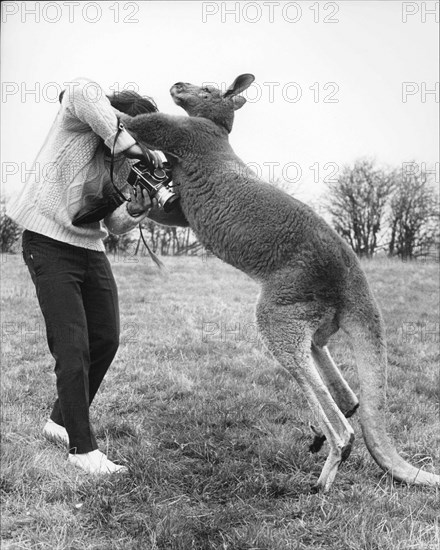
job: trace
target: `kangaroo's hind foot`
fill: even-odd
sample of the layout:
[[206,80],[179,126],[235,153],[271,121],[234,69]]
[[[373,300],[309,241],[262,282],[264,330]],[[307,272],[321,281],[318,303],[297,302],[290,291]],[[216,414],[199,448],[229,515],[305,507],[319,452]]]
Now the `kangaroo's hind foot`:
[[[316,343],[312,342],[311,350],[313,358],[323,380],[339,408],[346,418],[350,418],[355,413],[359,406],[359,402],[357,397],[344,378],[342,374],[332,358],[326,345],[320,346]],[[311,429],[314,434],[313,440],[309,447],[310,452],[317,453],[322,447],[326,439],[325,435],[318,429],[311,424]]]

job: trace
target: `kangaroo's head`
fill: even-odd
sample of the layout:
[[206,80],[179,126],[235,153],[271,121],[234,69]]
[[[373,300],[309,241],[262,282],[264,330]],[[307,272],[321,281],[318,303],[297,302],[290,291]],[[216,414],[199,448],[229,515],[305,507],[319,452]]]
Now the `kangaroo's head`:
[[184,83],[180,82],[173,85],[169,91],[175,103],[183,108],[190,116],[207,118],[226,129],[228,133],[231,131],[234,117],[234,111],[242,107],[245,103],[246,99],[238,95],[252,84],[255,78],[252,74],[242,74],[236,78],[224,93],[216,87],[212,86],[199,87],[188,83]]

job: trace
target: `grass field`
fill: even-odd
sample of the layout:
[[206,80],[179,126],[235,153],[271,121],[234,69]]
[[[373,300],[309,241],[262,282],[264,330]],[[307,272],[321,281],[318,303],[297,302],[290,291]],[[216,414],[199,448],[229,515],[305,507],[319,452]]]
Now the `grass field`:
[[[351,456],[341,468],[330,495],[310,494],[325,459],[325,452],[310,454],[309,411],[301,394],[263,348],[256,334],[253,313],[258,287],[240,273],[211,257],[165,259],[170,275],[164,281],[148,259],[118,258],[112,261],[119,287],[122,316],[122,339],[118,354],[90,412],[102,451],[128,465],[129,475],[97,480],[69,467],[65,450],[44,440],[40,433],[56,394],[52,358],[47,350],[44,326],[31,281],[19,255],[2,257],[2,549],[95,550],[167,549],[270,550],[318,549],[327,550],[438,550],[439,490],[401,486],[389,481],[370,457],[362,440],[357,417],[352,418],[357,438]],[[389,357],[389,428],[402,455],[414,464],[439,471],[440,459],[438,401],[439,379],[438,266],[376,260],[363,264],[385,315]],[[330,349],[355,391],[358,386],[349,342],[337,334]]]

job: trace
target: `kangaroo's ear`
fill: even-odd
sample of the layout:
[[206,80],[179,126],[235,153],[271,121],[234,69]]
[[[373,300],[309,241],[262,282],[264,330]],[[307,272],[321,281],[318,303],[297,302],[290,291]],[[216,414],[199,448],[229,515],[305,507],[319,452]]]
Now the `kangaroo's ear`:
[[248,88],[252,84],[255,79],[254,75],[248,73],[244,73],[246,74],[239,75],[234,81],[228,88],[224,94],[224,97],[235,96]]
[[246,99],[244,97],[240,96],[235,96],[232,98],[234,106],[234,110],[238,110],[239,109],[246,103]]

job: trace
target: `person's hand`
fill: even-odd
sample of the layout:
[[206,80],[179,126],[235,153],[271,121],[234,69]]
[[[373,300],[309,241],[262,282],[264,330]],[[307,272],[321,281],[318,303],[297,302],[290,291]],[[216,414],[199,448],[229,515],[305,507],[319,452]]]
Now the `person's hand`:
[[130,188],[130,200],[127,204],[127,210],[130,215],[136,217],[151,209],[153,205],[152,201],[146,189],[138,185]]
[[[144,149],[138,144],[136,143],[122,152],[128,158],[143,160],[145,158]],[[153,163],[155,168],[162,168],[162,161],[158,153],[155,152],[148,149],[146,149]]]
[[128,158],[137,159],[142,159],[144,158],[144,154],[142,149],[139,145],[139,144],[135,143],[127,149],[121,152]]

